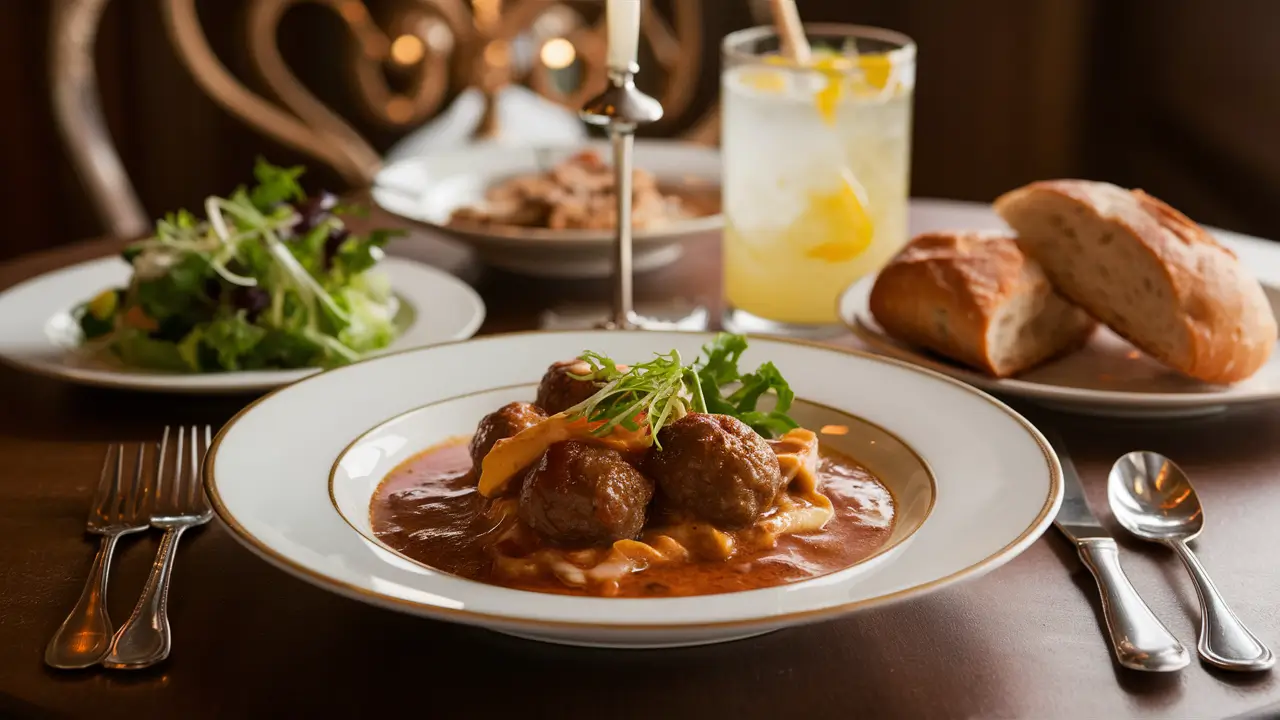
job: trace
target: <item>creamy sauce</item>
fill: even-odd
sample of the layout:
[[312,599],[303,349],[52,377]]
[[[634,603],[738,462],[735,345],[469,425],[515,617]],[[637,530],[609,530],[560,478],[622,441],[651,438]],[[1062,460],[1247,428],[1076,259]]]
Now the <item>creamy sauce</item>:
[[[512,549],[509,528],[494,522],[495,502],[479,496],[465,438],[452,440],[422,452],[393,470],[378,488],[371,506],[371,523],[376,537],[406,556],[434,568],[472,580],[526,590],[579,595],[605,595],[621,597],[672,597],[740,591],[800,581],[844,569],[870,556],[887,540],[893,526],[894,508],[891,493],[871,473],[846,456],[821,449],[816,473],[821,491],[831,502],[835,513],[821,530],[775,537],[766,548],[750,542],[752,529],[729,534],[740,549],[726,561],[707,557],[654,563],[605,586],[574,587],[547,573],[518,575],[495,568],[495,557],[551,551],[588,569],[608,550],[565,552],[543,547],[532,532],[521,533],[520,546]],[[647,529],[642,539],[659,548],[654,529]],[[662,521],[651,516],[651,526]],[[494,548],[504,542],[502,554]]]

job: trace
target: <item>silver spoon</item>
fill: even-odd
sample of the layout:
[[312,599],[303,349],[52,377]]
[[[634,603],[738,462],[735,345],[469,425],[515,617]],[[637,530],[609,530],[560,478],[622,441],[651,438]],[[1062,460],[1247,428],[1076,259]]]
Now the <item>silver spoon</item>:
[[1187,568],[1195,585],[1202,612],[1198,651],[1206,662],[1227,670],[1250,671],[1266,670],[1274,665],[1275,659],[1271,651],[1249,631],[1227,605],[1187,543],[1203,531],[1203,512],[1198,496],[1184,472],[1172,461],[1155,452],[1135,451],[1125,455],[1115,462],[1109,475],[1108,496],[1111,510],[1118,522],[1137,537],[1166,545],[1176,552]]

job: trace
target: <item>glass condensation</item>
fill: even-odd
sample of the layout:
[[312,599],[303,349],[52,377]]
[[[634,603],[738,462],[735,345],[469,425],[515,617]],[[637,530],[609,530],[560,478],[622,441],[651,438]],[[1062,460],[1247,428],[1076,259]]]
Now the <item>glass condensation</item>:
[[722,145],[724,169],[724,282],[731,315],[744,315],[780,331],[837,323],[835,306],[838,295],[852,282],[879,269],[906,242],[912,96],[915,77],[915,47],[908,38],[892,32],[852,26],[812,25],[806,27],[813,49],[812,62],[802,67],[779,57],[777,34],[770,28],[755,28],[732,34],[724,42]]

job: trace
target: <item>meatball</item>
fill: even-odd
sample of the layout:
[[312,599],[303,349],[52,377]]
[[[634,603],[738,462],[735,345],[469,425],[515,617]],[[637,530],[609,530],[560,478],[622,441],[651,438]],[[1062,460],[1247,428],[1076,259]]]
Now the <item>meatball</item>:
[[557,414],[585,400],[600,390],[593,382],[571,378],[568,373],[583,374],[589,373],[591,368],[585,361],[574,359],[554,363],[548,369],[541,380],[537,393],[535,404],[542,408],[547,414]]
[[537,406],[524,402],[512,402],[483,418],[470,442],[469,449],[474,468],[480,468],[483,460],[498,440],[514,436],[521,431],[533,426],[546,419],[546,414]]
[[647,508],[654,491],[653,483],[627,462],[617,450],[577,441],[553,444],[526,474],[519,502],[519,515],[525,523],[546,538],[560,545],[572,546],[605,545],[617,540],[637,537],[644,524]]
[[772,505],[784,482],[777,457],[767,442],[747,425],[732,416],[692,413],[660,430],[658,437],[662,449],[653,448],[643,465],[646,474],[653,479],[668,507],[686,511],[721,528],[733,529],[747,526]]

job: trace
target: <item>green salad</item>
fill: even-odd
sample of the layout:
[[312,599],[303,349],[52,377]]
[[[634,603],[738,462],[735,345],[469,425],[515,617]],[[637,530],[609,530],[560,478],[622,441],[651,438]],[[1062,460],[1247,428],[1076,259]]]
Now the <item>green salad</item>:
[[259,159],[254,171],[256,186],[206,200],[204,221],[184,209],[157,222],[154,236],[131,244],[122,254],[134,271],[127,287],[107,289],[73,311],[88,345],[113,353],[130,366],[171,371],[204,372],[336,366],[358,359],[362,354],[387,346],[396,336],[397,303],[385,277],[373,271],[392,232],[350,233],[342,219],[357,209],[341,206],[330,193],[307,196],[298,182],[304,168],[279,168]]

